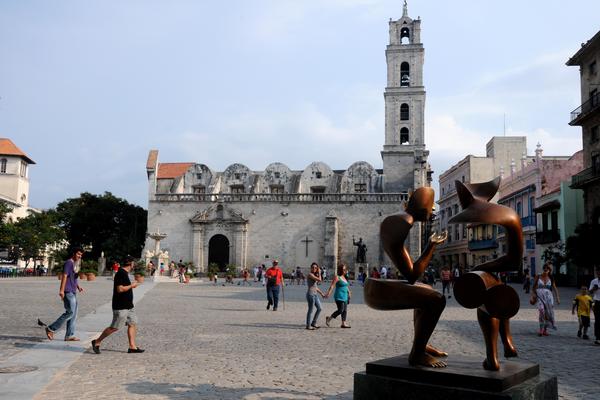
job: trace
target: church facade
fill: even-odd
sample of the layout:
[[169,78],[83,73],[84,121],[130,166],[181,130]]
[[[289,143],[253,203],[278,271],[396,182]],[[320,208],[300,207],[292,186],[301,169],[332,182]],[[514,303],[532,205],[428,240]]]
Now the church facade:
[[[278,259],[286,271],[296,266],[307,267],[314,261],[332,272],[339,262],[346,262],[352,270],[356,265],[357,242],[361,239],[366,246],[365,263],[373,267],[389,263],[380,244],[379,227],[385,217],[401,211],[411,191],[422,186],[429,186],[431,178],[424,138],[425,89],[423,83],[424,48],[420,40],[420,19],[410,19],[405,3],[402,18],[389,21],[390,35],[386,51],[387,67],[387,86],[384,93],[385,105],[385,140],[381,153],[384,169],[377,169],[365,161],[355,162],[345,169],[333,169],[324,162],[313,162],[302,170],[292,170],[280,162],[273,162],[261,171],[253,171],[244,165],[235,162],[220,173],[199,162],[160,163],[158,150],[150,150],[146,167],[149,187],[148,231],[166,234],[159,245],[173,261],[192,261],[199,271],[205,271],[210,263],[251,267],[257,264],[269,265],[272,259]],[[420,227],[411,229],[409,251],[417,257],[421,247]],[[155,249],[154,239],[148,238],[144,251]]]

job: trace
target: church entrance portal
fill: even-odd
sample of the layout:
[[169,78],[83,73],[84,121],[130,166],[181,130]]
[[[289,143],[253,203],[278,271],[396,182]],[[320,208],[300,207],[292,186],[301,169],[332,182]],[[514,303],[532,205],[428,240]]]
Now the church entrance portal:
[[224,235],[218,234],[212,237],[209,242],[209,251],[208,264],[217,263],[221,271],[224,271],[227,264],[229,264],[229,240]]

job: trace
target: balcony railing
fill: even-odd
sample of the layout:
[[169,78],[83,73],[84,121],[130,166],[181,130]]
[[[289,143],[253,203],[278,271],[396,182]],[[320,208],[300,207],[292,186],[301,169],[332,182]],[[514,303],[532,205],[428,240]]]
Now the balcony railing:
[[498,248],[498,243],[496,239],[484,239],[480,240],[470,240],[468,243],[468,249],[471,250],[482,250],[489,249]]
[[536,234],[536,240],[537,244],[546,244],[558,242],[560,239],[560,231],[561,230],[558,229],[554,230],[550,230],[538,232]]
[[348,193],[344,194],[334,193],[276,193],[260,194],[246,193],[226,194],[223,193],[219,194],[155,194],[156,201],[163,202],[215,202],[219,201],[230,202],[274,202],[287,203],[296,202],[319,203],[398,203],[408,200],[408,193]]
[[590,97],[590,99],[577,108],[571,112],[571,118],[570,125],[577,125],[577,121],[578,122],[587,115],[600,107],[600,93],[596,93]]
[[584,169],[580,172],[572,177],[571,186],[573,188],[580,188],[595,180],[600,178],[600,168],[589,167],[591,168]]
[[535,226],[536,226],[536,220],[535,215],[529,215],[531,216],[521,217],[521,221],[522,227]]

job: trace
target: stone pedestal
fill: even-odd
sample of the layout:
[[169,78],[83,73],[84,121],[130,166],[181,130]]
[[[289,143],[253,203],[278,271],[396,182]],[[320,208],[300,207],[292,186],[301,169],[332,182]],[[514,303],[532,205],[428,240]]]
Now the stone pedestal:
[[500,371],[487,371],[482,368],[482,359],[470,357],[454,356],[448,358],[448,368],[438,368],[413,367],[408,364],[408,356],[405,355],[367,363],[365,372],[355,373],[354,378],[354,400],[403,399],[426,399],[437,400],[444,399],[479,400],[498,399],[531,400],[538,399],[551,400],[558,399],[557,377],[540,374],[539,365],[523,361],[502,361]]

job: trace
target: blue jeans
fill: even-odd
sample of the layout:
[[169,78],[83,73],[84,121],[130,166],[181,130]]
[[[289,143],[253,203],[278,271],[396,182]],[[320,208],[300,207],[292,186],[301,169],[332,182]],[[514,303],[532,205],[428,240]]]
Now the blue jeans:
[[64,297],[64,304],[65,312],[53,323],[48,326],[48,329],[53,332],[59,330],[66,321],[67,324],[65,338],[69,337],[74,336],[75,332],[75,327],[78,307],[76,295],[75,293],[67,292]]
[[274,311],[278,308],[279,292],[279,285],[275,285],[273,286],[267,285],[267,291],[268,303],[273,306]]
[[[311,325],[316,325],[317,321],[322,309],[320,300],[317,293],[307,292],[306,297],[308,304],[308,310],[306,320],[306,326],[308,327]],[[313,318],[311,323],[311,316],[313,309],[314,306],[316,309],[316,311]]]

